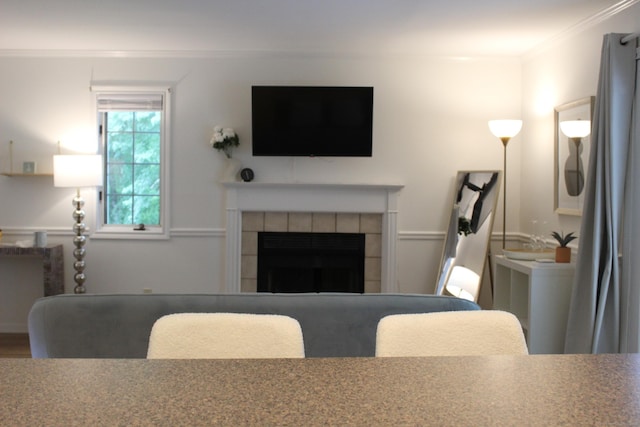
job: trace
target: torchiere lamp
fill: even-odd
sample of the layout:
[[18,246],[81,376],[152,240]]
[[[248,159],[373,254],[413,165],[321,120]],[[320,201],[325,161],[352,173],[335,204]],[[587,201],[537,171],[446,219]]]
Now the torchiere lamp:
[[591,120],[570,120],[568,121],[564,121],[559,124],[561,132],[565,135],[574,143],[576,150],[576,168],[575,173],[576,177],[575,182],[575,194],[577,195],[581,192],[585,177],[581,175],[580,160],[581,159],[580,152],[580,147],[583,138],[589,135],[591,130]]
[[503,223],[502,244],[502,248],[505,249],[506,241],[506,217],[507,181],[507,145],[511,138],[512,138],[518,134],[522,127],[522,120],[492,120],[488,122],[491,133],[502,141],[504,149],[503,160]]
[[85,234],[86,228],[84,223],[85,213],[83,209],[84,201],[80,194],[80,187],[94,187],[103,185],[103,175],[102,156],[98,155],[55,155],[53,160],[54,170],[54,187],[75,187],[77,191],[72,203],[75,208],[72,215],[76,222],[72,227],[75,234],[73,241],[75,248],[73,252],[75,273],[74,278],[75,284],[74,293],[81,294],[87,292],[84,284],[86,277],[84,273],[85,265],[85,248],[86,238]]

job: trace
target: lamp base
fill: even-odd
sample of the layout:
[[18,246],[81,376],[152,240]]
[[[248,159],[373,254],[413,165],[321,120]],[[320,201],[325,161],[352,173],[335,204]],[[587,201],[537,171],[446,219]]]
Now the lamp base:
[[74,266],[75,271],[74,278],[76,285],[74,289],[74,294],[83,294],[87,292],[84,284],[86,277],[84,273],[85,265],[84,257],[85,255],[85,251],[84,246],[86,242],[86,238],[84,234],[86,230],[86,226],[83,222],[85,215],[83,208],[84,204],[84,200],[80,195],[79,190],[71,203],[76,207],[73,213],[73,217],[76,221],[73,227],[75,234],[73,241],[75,248],[73,251],[73,255],[75,259]]

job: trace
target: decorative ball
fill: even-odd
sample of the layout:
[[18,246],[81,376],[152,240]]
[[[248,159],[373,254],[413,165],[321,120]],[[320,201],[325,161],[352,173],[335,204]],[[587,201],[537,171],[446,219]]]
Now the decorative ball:
[[73,240],[74,244],[76,247],[80,247],[84,245],[86,242],[86,236],[82,235],[77,235],[79,236],[74,236]]
[[72,200],[72,205],[78,207],[76,208],[80,209],[84,206],[85,202],[83,198],[79,196],[75,196]]
[[72,217],[77,221],[81,221],[85,218],[85,214],[86,215],[84,210],[83,210],[78,209],[73,212]]

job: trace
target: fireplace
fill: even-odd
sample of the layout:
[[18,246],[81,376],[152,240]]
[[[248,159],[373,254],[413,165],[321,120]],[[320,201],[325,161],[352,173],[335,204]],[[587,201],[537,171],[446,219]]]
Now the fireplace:
[[257,292],[282,292],[286,293],[303,292],[341,292],[364,293],[365,234],[357,233],[312,233],[290,232],[259,232],[258,239]]
[[224,182],[227,191],[226,206],[227,215],[226,246],[226,292],[257,292],[257,246],[258,232],[365,233],[364,292],[397,292],[396,271],[397,195],[403,186],[399,184],[350,184],[314,183]]

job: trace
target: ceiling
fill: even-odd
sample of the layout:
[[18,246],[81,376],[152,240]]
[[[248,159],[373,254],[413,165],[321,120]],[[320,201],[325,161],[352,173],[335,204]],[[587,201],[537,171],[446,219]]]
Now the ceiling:
[[544,42],[558,37],[636,0],[312,0],[0,0],[0,52],[36,51],[183,52],[285,52],[341,54],[414,54],[460,56],[495,55],[521,55]]

